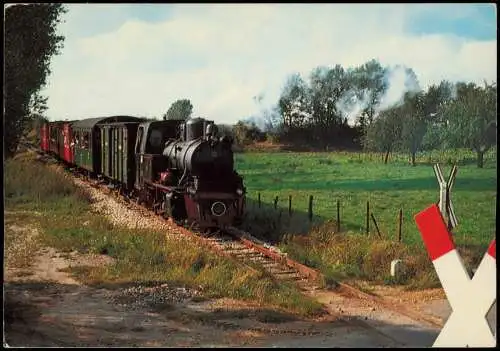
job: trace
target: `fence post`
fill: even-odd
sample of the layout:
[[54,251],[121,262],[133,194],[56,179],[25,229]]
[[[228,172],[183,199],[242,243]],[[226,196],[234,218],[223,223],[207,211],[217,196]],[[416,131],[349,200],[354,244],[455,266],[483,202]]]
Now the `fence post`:
[[261,195],[259,191],[258,196],[258,208],[261,208]]
[[290,217],[292,213],[292,195],[289,195],[289,204],[288,208],[289,206],[288,211]]
[[337,200],[337,233],[340,233],[340,202],[341,201]]
[[366,233],[368,236],[369,232],[369,216],[370,218],[369,213],[370,213],[369,206],[369,201],[367,201],[366,204]]
[[309,221],[312,222],[313,214],[313,195],[310,195],[309,198],[309,202],[308,211]]
[[380,233],[377,223],[373,214],[374,213],[371,213],[371,217],[374,223],[375,227],[376,228],[379,239],[382,239],[381,233]]
[[277,209],[278,197],[277,195],[274,200],[274,209],[276,210]]
[[398,241],[401,242],[402,240],[402,209],[400,209],[399,212],[398,230]]

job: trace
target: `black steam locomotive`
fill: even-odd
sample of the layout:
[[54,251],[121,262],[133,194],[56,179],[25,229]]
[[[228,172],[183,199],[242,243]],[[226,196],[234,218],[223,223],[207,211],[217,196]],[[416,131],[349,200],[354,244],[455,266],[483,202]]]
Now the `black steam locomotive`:
[[218,135],[215,123],[198,117],[184,122],[175,120],[151,121],[129,116],[101,117],[70,122],[51,122],[41,128],[41,147],[44,151],[51,152],[71,166],[75,166],[105,181],[125,194],[159,213],[178,222],[203,229],[218,228],[238,224],[242,219],[245,203],[245,189],[242,178],[234,169],[234,163],[231,137]]

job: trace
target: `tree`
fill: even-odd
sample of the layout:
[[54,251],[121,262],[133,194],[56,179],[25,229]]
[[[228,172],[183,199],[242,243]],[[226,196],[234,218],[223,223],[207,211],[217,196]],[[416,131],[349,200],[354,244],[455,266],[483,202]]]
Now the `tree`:
[[290,129],[302,127],[310,116],[311,115],[309,99],[308,93],[308,89],[306,84],[299,74],[294,74],[289,76],[279,99],[278,104],[279,112],[283,119],[283,125]]
[[29,4],[27,5],[13,5],[5,8],[5,41],[4,52],[5,64],[4,99],[5,103],[4,118],[4,141],[6,157],[11,157],[17,149],[18,142],[26,128],[35,115],[42,114],[46,109],[47,98],[40,95],[40,90],[46,83],[46,78],[51,72],[49,67],[51,58],[59,53],[63,46],[64,37],[56,34],[56,27],[60,22],[60,16],[67,11],[62,4]]
[[402,121],[401,117],[402,111],[402,107],[392,107],[381,112],[376,120],[368,127],[364,144],[367,149],[375,151],[385,152],[384,163],[387,164],[389,154],[398,147],[398,144],[401,139]]
[[381,65],[378,61],[373,59],[354,69],[350,74],[352,77],[356,98],[356,103],[362,108],[359,116],[358,117],[358,122],[363,129],[373,122],[377,108],[381,101],[389,86],[386,77],[388,69],[381,66]]
[[444,80],[438,85],[431,85],[425,94],[424,99],[424,113],[426,117],[427,123],[426,133],[422,139],[422,149],[429,150],[440,148],[445,148],[447,145],[445,137],[446,131],[446,124],[441,113],[437,112],[445,105],[451,102],[453,97],[453,85],[449,82]]
[[423,138],[426,133],[428,119],[425,113],[425,94],[421,92],[414,94],[410,93],[406,93],[404,99],[404,104],[398,109],[401,113],[402,124],[400,146],[404,149],[409,152],[412,166],[416,166],[416,153],[421,147]]
[[172,104],[166,114],[163,116],[164,120],[185,120],[191,117],[193,106],[189,99],[179,99]]
[[457,83],[457,98],[451,102],[441,107],[440,112],[446,125],[445,132],[445,137],[449,145],[467,147],[473,150],[477,155],[477,167],[482,168],[484,164],[484,155],[492,146],[496,144],[497,112],[496,108],[497,98],[497,90],[496,83],[489,85],[486,82],[484,88],[479,87],[472,83],[467,84],[461,83]]

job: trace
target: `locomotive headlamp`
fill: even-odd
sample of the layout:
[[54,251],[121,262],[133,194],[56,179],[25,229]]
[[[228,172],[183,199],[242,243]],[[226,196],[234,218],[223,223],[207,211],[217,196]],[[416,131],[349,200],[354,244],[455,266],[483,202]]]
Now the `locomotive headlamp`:
[[237,188],[236,193],[241,196],[242,194],[243,196],[243,190],[242,189],[238,189]]
[[216,216],[221,216],[225,214],[226,212],[226,206],[223,202],[217,201],[212,204],[211,209],[212,214]]

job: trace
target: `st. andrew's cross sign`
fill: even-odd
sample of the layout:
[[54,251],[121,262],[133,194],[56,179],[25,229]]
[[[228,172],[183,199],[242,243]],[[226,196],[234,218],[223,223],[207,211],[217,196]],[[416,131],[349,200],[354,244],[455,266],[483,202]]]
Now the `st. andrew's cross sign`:
[[451,190],[455,180],[457,171],[455,164],[451,170],[450,175],[448,181],[445,180],[440,167],[439,164],[434,164],[434,172],[437,178],[440,188],[440,194],[439,199],[438,206],[443,217],[448,219],[448,229],[450,230],[454,228],[458,225],[458,221],[454,213],[453,205],[451,201]]

